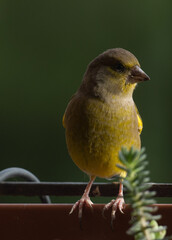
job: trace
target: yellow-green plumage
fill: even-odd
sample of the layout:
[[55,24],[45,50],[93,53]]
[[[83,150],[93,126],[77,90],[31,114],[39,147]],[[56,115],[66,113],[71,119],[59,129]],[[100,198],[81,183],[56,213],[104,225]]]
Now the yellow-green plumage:
[[[118,174],[125,175],[116,165],[119,161],[118,156],[120,150],[122,146],[129,148],[132,146],[139,149],[140,147],[140,135],[142,128],[142,121],[139,114],[132,97],[132,94],[136,84],[136,82],[132,82],[134,78],[131,77],[130,82],[127,82],[128,76],[130,76],[130,70],[136,66],[140,66],[136,58],[132,54],[125,50],[121,49],[113,49],[99,56],[89,65],[80,88],[72,98],[67,107],[63,120],[63,124],[66,129],[66,140],[69,153],[76,165],[90,176],[96,176],[104,178],[108,178]],[[126,71],[115,71],[111,65],[116,64],[116,61],[121,63],[125,70]]]
[[83,95],[76,94],[71,101],[65,115],[66,137],[67,144],[70,155],[73,160],[79,168],[88,174],[103,177],[109,177],[122,172],[115,166],[119,162],[118,157],[118,153],[122,146],[131,147],[132,145],[140,149],[140,139],[138,129],[139,128],[138,123],[137,115],[134,103],[131,99],[121,99],[116,100],[111,104],[104,103],[97,99],[87,98]]

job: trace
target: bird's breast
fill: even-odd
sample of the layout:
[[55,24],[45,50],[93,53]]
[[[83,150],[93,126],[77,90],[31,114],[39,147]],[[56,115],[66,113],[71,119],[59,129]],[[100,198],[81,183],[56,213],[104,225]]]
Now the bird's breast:
[[134,146],[139,149],[140,145],[140,138],[138,132],[138,128],[137,117],[133,100],[132,99],[116,99],[111,104],[103,102],[97,99],[89,99],[82,97],[76,97],[68,106],[65,117],[66,133],[67,146],[70,154],[74,162],[84,171],[91,175],[94,175],[102,177],[109,177],[120,172],[115,165],[119,162],[118,157],[118,153],[122,146],[129,148],[129,147]]

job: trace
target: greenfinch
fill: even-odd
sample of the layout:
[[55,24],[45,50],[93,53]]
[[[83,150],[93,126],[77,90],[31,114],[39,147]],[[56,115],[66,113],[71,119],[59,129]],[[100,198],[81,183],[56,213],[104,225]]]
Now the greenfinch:
[[[105,178],[110,178],[115,175],[119,175],[125,178],[125,173],[117,167],[119,160],[118,154],[122,147],[130,148],[132,146],[139,150],[141,146],[140,135],[143,126],[142,121],[132,96],[137,83],[145,81],[150,79],[146,73],[142,70],[136,57],[128,51],[121,48],[117,48],[107,50],[94,59],[88,66],[83,78],[81,85],[77,91],[72,97],[66,109],[63,119],[63,125],[65,128],[66,140],[68,151],[72,159],[77,166],[91,178],[80,200],[75,203],[71,210],[71,214],[78,206],[78,215],[81,220],[84,205],[92,206],[89,194],[92,184],[96,177]],[[122,212],[124,203],[122,182],[120,182],[119,193],[116,200],[112,200],[109,204],[105,205],[104,211],[112,207],[111,219],[114,219],[117,208]]]

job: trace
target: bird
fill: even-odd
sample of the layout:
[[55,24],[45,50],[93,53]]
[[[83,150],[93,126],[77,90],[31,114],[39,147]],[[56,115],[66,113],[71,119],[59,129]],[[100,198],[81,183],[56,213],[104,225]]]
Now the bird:
[[[107,50],[99,55],[93,60],[88,65],[81,84],[76,92],[71,98],[68,104],[63,117],[63,125],[65,129],[65,133],[67,148],[70,156],[75,164],[84,172],[88,175],[90,179],[80,200],[75,203],[71,209],[70,214],[78,208],[78,217],[81,221],[84,206],[88,206],[92,207],[93,203],[90,199],[89,195],[91,187],[96,177],[103,178],[111,178],[117,175],[121,177],[125,177],[126,173],[117,167],[119,163],[119,152],[123,146],[128,149],[132,147],[140,150],[141,144],[140,135],[143,127],[143,123],[141,117],[133,99],[133,91],[138,83],[146,81],[150,79],[148,75],[141,69],[139,62],[135,56],[130,52],[122,48],[113,48]],[[114,220],[117,209],[123,213],[124,204],[123,187],[122,181],[120,181],[119,188],[119,193],[116,199],[105,205],[103,212],[111,208],[111,220]]]

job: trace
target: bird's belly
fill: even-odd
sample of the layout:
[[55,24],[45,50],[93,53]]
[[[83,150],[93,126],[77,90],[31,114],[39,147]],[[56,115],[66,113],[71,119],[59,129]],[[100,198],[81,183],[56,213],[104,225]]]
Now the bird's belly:
[[75,118],[75,124],[70,126],[70,128],[66,130],[66,137],[68,149],[71,157],[78,167],[89,175],[93,175],[101,177],[110,177],[117,174],[124,174],[116,165],[119,161],[118,155],[120,150],[122,146],[129,148],[133,146],[136,148],[140,148],[140,138],[138,132],[138,127],[137,118],[133,108],[121,111],[117,111],[113,112],[108,109],[97,108],[94,110],[94,114],[85,116],[85,121],[80,122],[81,120],[79,118],[77,124]]

